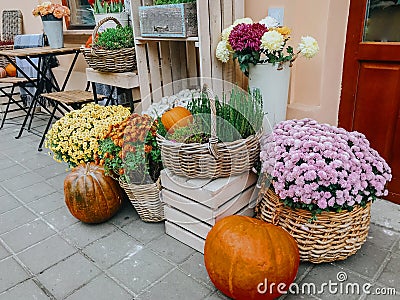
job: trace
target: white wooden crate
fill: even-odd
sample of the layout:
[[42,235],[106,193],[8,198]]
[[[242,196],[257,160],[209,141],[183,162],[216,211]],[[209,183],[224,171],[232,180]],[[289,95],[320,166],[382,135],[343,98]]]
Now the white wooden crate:
[[[166,233],[172,237],[178,240],[196,250],[204,254],[204,248],[205,240],[209,231],[211,230],[212,226],[208,224],[202,222],[174,208],[166,206],[165,209],[165,214],[166,218],[165,225]],[[254,215],[254,209],[255,201],[250,205],[243,208],[243,209],[236,213],[237,215],[252,216]]]

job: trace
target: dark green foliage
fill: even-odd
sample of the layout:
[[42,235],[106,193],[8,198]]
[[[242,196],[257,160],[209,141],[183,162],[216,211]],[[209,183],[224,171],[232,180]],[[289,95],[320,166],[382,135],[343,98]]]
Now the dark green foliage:
[[93,45],[93,47],[108,50],[116,50],[124,48],[130,48],[134,47],[134,41],[133,28],[128,25],[124,27],[118,26],[115,28],[107,28],[104,32],[100,33]]

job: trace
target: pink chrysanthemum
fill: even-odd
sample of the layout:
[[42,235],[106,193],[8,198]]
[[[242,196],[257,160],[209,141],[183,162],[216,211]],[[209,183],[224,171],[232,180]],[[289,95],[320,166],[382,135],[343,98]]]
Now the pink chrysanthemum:
[[259,51],[261,43],[261,38],[265,32],[269,30],[262,24],[257,23],[249,24],[243,24],[243,23],[235,26],[232,30],[229,36],[229,43],[234,51],[241,51],[245,50],[254,51]]

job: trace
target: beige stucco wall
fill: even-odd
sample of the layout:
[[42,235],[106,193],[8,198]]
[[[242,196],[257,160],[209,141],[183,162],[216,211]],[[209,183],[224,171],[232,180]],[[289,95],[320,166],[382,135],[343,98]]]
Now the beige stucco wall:
[[311,35],[318,40],[320,51],[318,55],[310,60],[301,58],[296,61],[292,69],[288,112],[287,118],[297,118],[310,117],[322,122],[337,124],[337,119],[340,96],[343,59],[349,6],[350,0],[245,0],[245,14],[257,21],[266,16],[269,7],[284,7],[284,24],[292,29],[292,45],[296,47],[302,35]]

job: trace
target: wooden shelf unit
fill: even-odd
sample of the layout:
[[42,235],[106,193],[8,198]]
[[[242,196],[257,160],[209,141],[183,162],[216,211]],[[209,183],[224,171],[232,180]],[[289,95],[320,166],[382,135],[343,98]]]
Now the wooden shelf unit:
[[131,0],[131,9],[135,39],[136,55],[142,105],[143,110],[147,109],[153,102],[157,102],[164,96],[170,96],[180,91],[183,86],[179,80],[187,78],[202,78],[194,81],[195,85],[199,81],[208,82],[217,93],[226,86],[223,81],[216,84],[210,79],[219,79],[244,87],[247,80],[237,66],[231,61],[225,64],[218,61],[215,55],[215,50],[220,39],[222,30],[232,24],[235,20],[244,16],[244,0],[197,0],[198,37],[182,38],[173,38],[141,37],[139,21],[139,6],[153,4],[153,0]]

